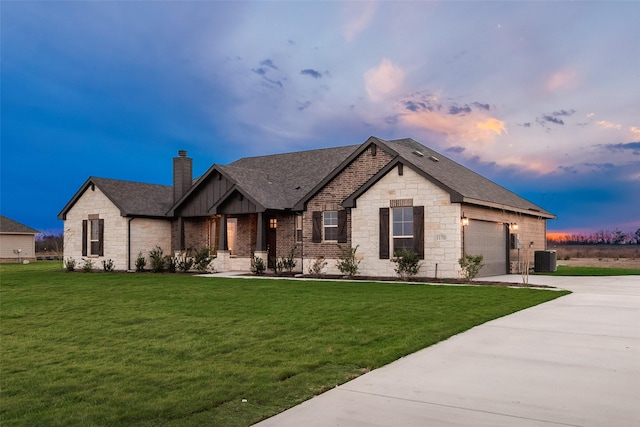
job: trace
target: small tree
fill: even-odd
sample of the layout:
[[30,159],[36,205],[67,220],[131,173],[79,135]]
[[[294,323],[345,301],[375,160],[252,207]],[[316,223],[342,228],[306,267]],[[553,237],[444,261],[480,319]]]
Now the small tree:
[[142,272],[145,268],[147,263],[146,259],[140,251],[135,261],[136,271],[138,272]]
[[316,258],[316,259],[309,267],[308,271],[311,276],[315,277],[319,277],[322,275],[322,271],[327,264],[324,257],[320,256]]
[[341,250],[341,254],[337,262],[337,267],[340,272],[348,277],[352,277],[358,274],[360,260],[356,259],[355,255],[359,245],[354,248],[350,248],[346,247],[344,248],[340,245],[337,246]]
[[472,255],[466,254],[458,260],[458,262],[462,269],[465,278],[470,281],[474,280],[477,275],[478,275],[479,271],[484,265],[482,262],[483,260],[483,255]]
[[394,270],[402,279],[402,280],[406,280],[413,276],[417,275],[422,265],[420,261],[419,255],[414,251],[404,248],[401,250],[396,252],[395,257],[392,261],[397,264]]

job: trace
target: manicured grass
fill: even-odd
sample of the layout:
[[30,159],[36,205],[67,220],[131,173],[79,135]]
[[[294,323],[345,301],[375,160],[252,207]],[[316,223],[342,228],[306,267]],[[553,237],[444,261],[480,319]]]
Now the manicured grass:
[[203,278],[186,275],[75,273],[61,272],[59,263],[38,262],[30,265],[0,265],[1,367],[0,425],[195,426],[245,426],[266,418],[350,379],[489,320],[562,296],[567,292],[473,286],[469,287],[414,285],[386,283]]
[[540,273],[545,275],[568,276],[611,276],[634,275],[640,275],[640,269],[636,268],[621,268],[609,267],[605,268],[599,267],[585,267],[563,266],[558,266],[556,272]]

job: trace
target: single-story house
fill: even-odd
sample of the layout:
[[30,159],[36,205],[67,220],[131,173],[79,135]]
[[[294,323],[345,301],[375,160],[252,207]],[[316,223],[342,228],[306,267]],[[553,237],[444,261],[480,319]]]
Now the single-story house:
[[12,262],[33,261],[36,259],[35,254],[35,236],[40,232],[23,224],[4,216],[0,216],[0,262]]
[[113,259],[117,269],[133,269],[139,253],[145,255],[158,245],[168,254],[192,248],[209,248],[217,255],[212,265],[217,271],[249,270],[253,256],[261,257],[270,265],[278,258],[294,253],[298,270],[306,273],[320,256],[327,261],[324,273],[338,273],[336,262],[340,255],[340,248],[356,248],[361,276],[395,276],[394,252],[403,248],[414,250],[423,261],[419,276],[456,278],[461,274],[458,259],[464,254],[484,255],[483,276],[515,272],[526,258],[533,259],[534,251],[546,249],[546,220],[556,218],[553,214],[412,139],[386,140],[370,136],[363,144],[245,158],[226,165],[214,164],[196,180],[192,176],[192,161],[182,149],[173,161],[173,186],[165,186],[93,177],[88,178],[59,214],[58,218],[64,220],[65,258],[93,257],[98,260]]

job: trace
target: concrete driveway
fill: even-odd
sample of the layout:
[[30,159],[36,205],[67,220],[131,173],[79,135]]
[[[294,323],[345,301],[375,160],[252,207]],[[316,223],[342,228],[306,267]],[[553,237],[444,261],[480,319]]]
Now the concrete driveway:
[[[258,424],[259,427],[341,426],[640,426],[640,276],[592,278],[531,276],[530,283],[550,285],[573,291],[570,295],[487,323],[364,375]],[[499,276],[492,279],[519,283],[520,276]]]

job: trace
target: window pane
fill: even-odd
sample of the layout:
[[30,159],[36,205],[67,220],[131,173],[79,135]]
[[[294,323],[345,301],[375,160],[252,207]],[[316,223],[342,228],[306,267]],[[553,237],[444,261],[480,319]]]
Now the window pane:
[[325,226],[332,225],[336,225],[337,227],[337,211],[325,211],[324,214],[324,224]]
[[413,236],[413,222],[407,222],[405,223],[404,224],[404,236]]
[[393,235],[395,236],[399,236],[403,235],[403,230],[402,223],[396,222],[394,222],[393,225]]
[[91,220],[91,236],[90,241],[95,241],[99,240],[99,220]]
[[393,208],[393,237],[413,237],[413,207],[402,207],[400,208]]
[[99,241],[91,241],[91,255],[99,255],[100,243]]
[[337,227],[326,227],[325,230],[325,240],[337,240],[338,236],[338,231]]
[[413,250],[413,238],[394,238],[393,241],[393,250],[394,254],[403,249],[412,250]]

